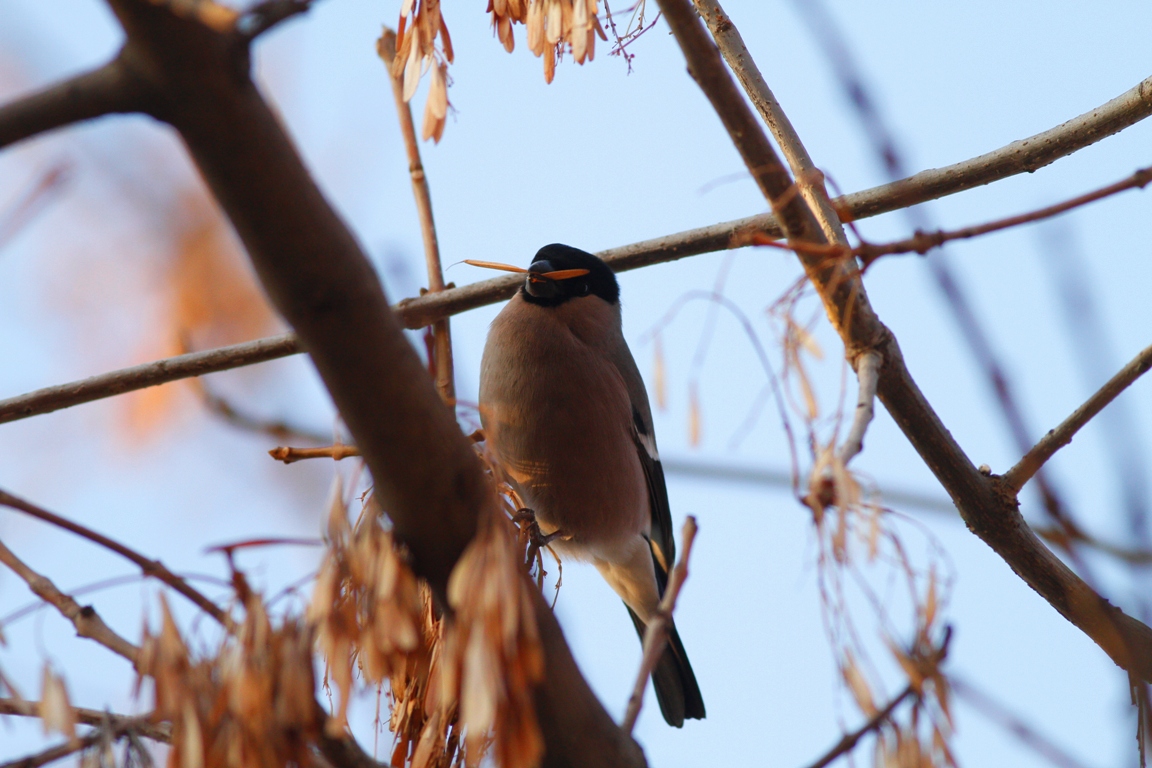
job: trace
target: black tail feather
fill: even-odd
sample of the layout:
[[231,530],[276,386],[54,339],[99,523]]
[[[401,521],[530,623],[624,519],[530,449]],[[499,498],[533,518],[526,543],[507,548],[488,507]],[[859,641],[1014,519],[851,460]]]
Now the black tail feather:
[[[669,629],[668,642],[652,674],[653,685],[662,715],[669,725],[681,728],[685,719],[704,719],[705,709],[700,690],[674,622]],[[643,643],[646,624],[628,607],[629,614]]]

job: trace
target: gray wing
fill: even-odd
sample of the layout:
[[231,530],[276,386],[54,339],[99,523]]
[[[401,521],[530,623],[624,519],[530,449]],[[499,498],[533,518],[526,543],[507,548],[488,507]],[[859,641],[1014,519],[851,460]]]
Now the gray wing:
[[675,546],[670,508],[663,471],[656,445],[649,402],[640,372],[626,344],[621,336],[619,347],[611,352],[612,361],[623,378],[631,402],[634,428],[633,434],[639,459],[647,481],[651,516],[650,542],[652,546],[661,595],[665,586],[668,572],[675,562]]

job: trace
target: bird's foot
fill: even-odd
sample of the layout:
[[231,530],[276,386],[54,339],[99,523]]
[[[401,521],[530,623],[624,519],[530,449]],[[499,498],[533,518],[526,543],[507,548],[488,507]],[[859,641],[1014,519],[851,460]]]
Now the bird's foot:
[[568,535],[560,529],[548,534],[543,533],[536,519],[535,512],[528,508],[520,508],[512,517],[513,522],[517,524],[520,531],[520,540],[525,549],[525,567],[530,570],[535,562],[538,567],[538,578],[541,582],[546,574],[543,568],[543,559],[540,551],[554,541],[567,539]]

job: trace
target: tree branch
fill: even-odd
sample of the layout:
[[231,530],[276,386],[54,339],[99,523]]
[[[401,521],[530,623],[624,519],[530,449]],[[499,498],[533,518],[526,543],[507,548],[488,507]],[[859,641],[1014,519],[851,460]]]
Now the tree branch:
[[[93,726],[100,726],[110,723],[114,726],[131,723],[140,735],[158,742],[168,743],[172,735],[167,724],[151,722],[152,715],[130,716],[80,707],[73,707],[77,723]],[[40,718],[39,702],[12,699],[0,699],[0,715],[19,716]]]
[[80,606],[71,596],[60,591],[51,580],[33,570],[20,560],[4,543],[0,540],[0,562],[7,566],[28,585],[31,591],[44,601],[55,608],[65,618],[73,624],[79,637],[91,639],[129,661],[135,669],[139,654],[139,648],[131,643],[107,626],[92,606]]
[[310,448],[300,448],[280,446],[267,451],[271,457],[286,464],[290,464],[302,460],[320,458],[329,458],[335,461],[339,461],[345,458],[362,456],[358,447],[338,444],[329,446]]
[[1003,475],[1003,483],[1012,493],[1017,493],[1040,468],[1062,447],[1070,443],[1077,432],[1122,392],[1152,367],[1152,345],[1142,351],[1058,426],[1049,432],[1014,466]]
[[695,518],[688,515],[682,529],[682,551],[679,559],[669,576],[666,588],[653,619],[647,624],[643,640],[643,652],[640,666],[621,726],[625,732],[632,733],[641,709],[645,690],[652,673],[660,659],[666,646],[679,593],[688,575],[688,564],[694,539],[698,529]]
[[872,732],[884,724],[898,706],[914,692],[913,686],[909,685],[896,697],[855,731],[845,735],[827,752],[807,768],[824,768],[839,757],[851,751],[863,737]]
[[[1118,665],[1152,681],[1152,630],[1110,605],[1042,544],[1020,515],[1014,494],[1001,484],[979,472],[946,429],[906,369],[896,339],[873,312],[858,273],[848,268],[840,270],[800,251],[799,256],[851,358],[870,349],[880,353],[883,360],[877,393],[893,418],[955,502],[969,528],[997,552],[1018,575],[1070,621],[1092,638]],[[714,106],[732,140],[781,219],[790,241],[821,243],[824,239],[802,197],[786,194],[791,182],[733,83],[688,0],[658,0],[685,56],[690,72]],[[770,169],[773,184],[764,183],[765,169]]]
[[0,148],[55,129],[108,114],[145,111],[148,101],[143,84],[132,76],[130,71],[119,56],[105,65],[4,105],[0,109]]
[[1144,168],[1136,171],[1125,179],[1059,203],[1032,211],[982,224],[949,231],[941,230],[930,232],[917,231],[913,237],[891,243],[879,245],[864,243],[851,250],[853,254],[859,256],[866,267],[882,256],[913,252],[923,254],[948,242],[972,238],[1053,217],[1130,189],[1142,189],[1152,182],[1152,168]]
[[100,728],[83,737],[69,740],[61,744],[36,754],[0,764],[0,768],[36,768],[56,761],[89,748],[106,739],[118,740],[135,733],[148,736],[145,731],[156,727],[149,722],[150,715],[137,717],[126,717],[112,724],[106,729]]
[[14,421],[85,403],[179,380],[267,361],[298,353],[302,350],[292,333],[205,351],[189,353],[131,367],[60,385],[45,388],[5,400],[0,401],[0,423]]
[[824,175],[815,165],[796,131],[763,77],[747,49],[737,28],[726,15],[717,0],[693,0],[695,7],[706,23],[721,53],[773,135],[791,169],[799,189],[812,210],[829,242],[846,245],[847,241],[839,215],[831,201],[824,185]]
[[[396,33],[386,27],[378,43],[378,52],[387,69],[409,164],[409,170],[423,241],[430,293],[441,293],[446,287],[443,274],[428,182],[421,159],[413,120],[409,103],[404,98],[403,73],[393,73],[393,63],[396,53]],[[455,404],[455,387],[450,327],[449,320],[445,317],[435,321],[432,325],[434,339],[433,356],[436,386],[445,403]]]
[[0,505],[14,509],[78,535],[125,558],[138,566],[145,575],[158,579],[185,597],[222,625],[226,627],[230,626],[231,620],[223,610],[184,580],[173,573],[157,560],[151,560],[131,549],[91,529],[73,522],[8,493],[0,489]]
[[[1152,114],[1152,76],[1120,96],[1091,111],[1044,132],[977,157],[940,169],[926,170],[905,179],[834,199],[833,205],[849,220],[871,217],[983,185],[1024,172],[1031,172],[1134,124]],[[0,424],[168,382],[288,356],[303,351],[292,334],[162,360],[6,399],[0,401]],[[619,272],[664,263],[695,255],[746,246],[752,233],[777,239],[783,234],[774,214],[761,214],[610,249],[597,254]],[[394,309],[405,329],[417,329],[433,324],[435,320],[508,299],[520,285],[517,277],[509,276],[486,280],[434,294],[402,300]]]
[[863,442],[866,431],[874,416],[874,403],[879,382],[879,375],[883,360],[876,351],[868,351],[857,357],[857,373],[859,382],[858,399],[850,432],[840,450],[840,460],[846,464],[863,450]]

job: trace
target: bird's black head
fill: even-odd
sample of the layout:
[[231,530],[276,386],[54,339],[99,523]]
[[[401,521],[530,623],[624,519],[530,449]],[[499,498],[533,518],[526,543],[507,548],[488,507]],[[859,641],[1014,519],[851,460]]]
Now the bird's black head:
[[[557,306],[573,298],[594,295],[615,306],[619,300],[619,287],[613,272],[601,259],[587,252],[563,244],[551,244],[539,249],[529,268],[529,274],[519,292],[527,302],[543,306]],[[566,271],[569,270],[587,270],[587,274],[559,279],[541,277],[545,273]]]

